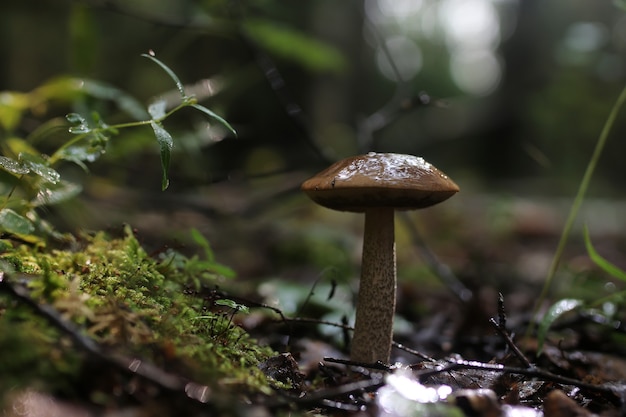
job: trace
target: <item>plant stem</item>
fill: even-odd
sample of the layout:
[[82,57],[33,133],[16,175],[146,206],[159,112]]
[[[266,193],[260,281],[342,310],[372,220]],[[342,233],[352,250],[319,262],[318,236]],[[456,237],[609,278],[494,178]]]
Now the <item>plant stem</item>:
[[[557,270],[565,248],[566,243],[580,208],[583,202],[592,177],[595,169],[598,163],[610,132],[613,126],[618,113],[626,99],[626,85],[619,96],[612,108],[600,134],[594,150],[583,177],[563,229],[551,264],[543,287],[533,312],[533,317],[536,317],[551,288],[552,282]],[[525,336],[531,335],[534,329],[535,321],[531,320]]]
[[148,120],[122,123],[108,126],[104,128],[101,127],[92,129],[88,132],[80,134],[69,140],[60,147],[52,154],[48,160],[50,165],[52,166],[62,158],[62,151],[74,145],[84,139],[96,133],[109,131],[113,131],[119,129],[149,125],[153,122],[160,123],[182,108],[195,104],[197,101],[194,97],[189,97],[161,117]]

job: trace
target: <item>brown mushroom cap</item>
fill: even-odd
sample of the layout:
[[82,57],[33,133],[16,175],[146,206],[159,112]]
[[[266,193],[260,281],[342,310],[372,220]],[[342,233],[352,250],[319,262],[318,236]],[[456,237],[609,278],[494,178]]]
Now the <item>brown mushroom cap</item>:
[[443,173],[420,157],[400,154],[371,152],[367,154],[348,158],[337,162],[303,183],[301,189],[313,200],[324,207],[341,211],[362,212],[374,207],[389,207],[400,210],[407,210],[423,208],[434,205],[447,199],[459,191],[459,186]]

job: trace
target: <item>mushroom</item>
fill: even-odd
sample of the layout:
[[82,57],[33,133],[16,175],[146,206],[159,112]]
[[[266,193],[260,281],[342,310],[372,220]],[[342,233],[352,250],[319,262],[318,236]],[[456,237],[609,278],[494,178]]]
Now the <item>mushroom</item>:
[[370,152],[364,155],[350,157],[335,163],[303,183],[301,189],[316,203],[333,210],[365,213],[365,219],[361,277],[357,303],[355,325],[350,354],[351,361],[370,363],[378,361],[388,363],[390,358],[396,297],[396,260],[394,230],[394,210],[410,210],[429,207],[447,199],[459,191],[459,187],[443,173],[420,157],[399,154]]

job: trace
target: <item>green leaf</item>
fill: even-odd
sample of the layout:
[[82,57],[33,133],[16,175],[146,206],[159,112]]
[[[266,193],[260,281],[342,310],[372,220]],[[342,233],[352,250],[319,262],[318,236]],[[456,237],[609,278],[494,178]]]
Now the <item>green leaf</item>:
[[224,119],[209,109],[201,105],[197,104],[193,104],[190,106],[202,112],[215,119],[223,125],[235,136],[237,136],[237,134],[234,128]]
[[0,168],[6,171],[16,175],[21,175],[28,174],[31,170],[18,161],[4,156],[0,156]]
[[82,134],[90,132],[91,130],[86,119],[78,113],[71,113],[66,115],[66,119],[69,123],[73,125],[69,128],[69,132],[73,134]]
[[215,261],[214,253],[207,239],[196,229],[192,228],[190,232],[192,240],[204,250],[206,260],[193,260],[194,265],[199,268],[210,271],[225,278],[234,278],[236,275],[235,271],[230,267],[220,264]]
[[166,107],[167,103],[166,101],[161,99],[154,102],[149,105],[148,110],[149,113],[153,119],[162,119],[166,114]]
[[333,47],[312,38],[294,29],[279,25],[275,22],[258,19],[252,19],[245,22],[244,27],[250,38],[275,55],[298,63],[314,71],[329,71],[339,73],[344,71],[347,66],[347,62],[338,50]]
[[174,81],[183,101],[187,97],[182,83],[173,71],[165,64],[154,56],[150,54],[142,54],[142,56],[151,60],[160,66],[170,77]]
[[96,161],[101,156],[106,152],[106,143],[101,140],[101,134],[96,134],[97,139],[86,143],[82,142],[69,147],[62,150],[59,156],[59,158],[72,162],[78,165],[86,171],[88,171],[87,166],[83,163],[84,161],[92,163]]
[[213,263],[213,264],[210,269],[215,273],[225,278],[233,278],[236,276],[236,272],[231,268],[225,265],[217,263]]
[[86,123],[86,121],[83,116],[77,113],[70,113],[66,115],[66,119],[69,123],[74,124],[79,124]]
[[565,314],[580,307],[584,304],[582,300],[578,299],[563,299],[558,301],[550,307],[542,319],[538,329],[538,355],[540,355],[549,329],[555,321]]
[[77,196],[82,191],[82,187],[80,185],[66,181],[61,181],[48,187],[41,187],[33,202],[34,206],[54,205],[71,199]]
[[169,169],[171,154],[171,150],[173,146],[173,140],[171,135],[163,128],[161,124],[151,120],[151,126],[153,129],[157,140],[160,146],[160,150],[162,170],[162,190],[168,189],[169,184],[168,173]]
[[[0,253],[10,250],[13,247],[10,241],[5,239],[0,239]],[[3,270],[3,267],[5,267],[5,265],[2,265],[2,262],[0,262],[0,270]],[[6,272],[6,271],[7,270],[3,271]]]
[[235,301],[228,299],[221,299],[214,302],[216,303],[214,304],[228,307],[241,312],[248,313],[250,309],[246,306],[235,302]]
[[236,276],[236,272],[231,268],[213,261],[193,260],[194,266],[196,268],[204,270],[220,276],[224,278],[233,278]]
[[211,261],[209,262],[214,262],[214,254],[207,239],[196,229],[192,228],[190,232],[191,237],[195,243],[199,246],[204,249],[206,260]]
[[10,233],[19,234],[29,234],[34,231],[34,227],[32,223],[26,218],[20,215],[14,211],[5,207],[4,209],[0,210],[0,229]]
[[31,94],[31,107],[52,100],[57,100],[65,102],[72,101],[82,96],[83,95],[82,88],[84,83],[81,79],[63,76],[52,79],[34,90]]
[[48,182],[55,184],[60,180],[60,174],[56,171],[48,166],[45,161],[41,158],[36,156],[25,153],[21,153],[19,157],[25,167],[26,167],[32,172],[38,175],[43,179]]
[[589,256],[595,264],[607,273],[612,276],[625,282],[626,282],[626,272],[610,262],[604,258],[596,251],[591,242],[587,226],[585,225],[583,232],[584,232],[584,239],[586,248]]
[[2,92],[0,95],[0,125],[7,131],[11,131],[16,128],[21,120],[23,112],[28,108],[29,104],[28,94],[16,92]]
[[621,9],[623,10],[621,11],[626,11],[626,0],[614,0],[613,3],[615,6]]

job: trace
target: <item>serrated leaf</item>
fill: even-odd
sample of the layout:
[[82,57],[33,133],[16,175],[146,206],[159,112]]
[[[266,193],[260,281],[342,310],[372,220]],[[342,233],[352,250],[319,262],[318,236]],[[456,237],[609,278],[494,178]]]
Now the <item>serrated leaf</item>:
[[4,156],[0,156],[0,168],[6,171],[16,175],[21,175],[28,174],[31,170],[18,161]]
[[34,230],[34,226],[27,218],[20,215],[14,211],[5,207],[4,209],[0,210],[0,229],[10,233],[19,234],[31,234]]
[[579,299],[563,299],[558,301],[550,307],[542,319],[538,329],[538,355],[540,355],[549,329],[555,321],[565,314],[578,308],[584,305],[583,301]]
[[163,128],[161,124],[151,120],[151,126],[154,132],[160,147],[161,162],[162,170],[162,190],[168,189],[169,184],[168,173],[169,169],[171,154],[171,150],[173,146],[173,140],[171,135]]
[[55,184],[60,180],[60,174],[55,170],[47,166],[44,160],[40,158],[33,155],[23,153],[19,155],[20,160],[22,160],[25,167],[29,168],[31,172],[36,174],[46,181]]
[[608,274],[616,278],[626,282],[626,272],[610,262],[604,258],[596,251],[591,242],[587,226],[585,225],[583,232],[584,232],[584,238],[586,249],[590,258],[594,263]]
[[153,119],[160,119],[164,117],[166,113],[166,111],[167,102],[161,99],[154,102],[149,105],[148,110],[149,113]]
[[201,105],[197,104],[192,104],[191,106],[196,109],[202,112],[215,119],[223,125],[235,136],[237,136],[237,134],[234,128],[224,119],[209,109]]
[[71,199],[77,196],[82,191],[82,187],[77,184],[65,181],[60,181],[60,182],[50,187],[42,187],[37,194],[33,202],[34,206],[54,205]]
[[183,85],[179,79],[173,71],[165,64],[154,56],[147,54],[142,54],[142,56],[151,60],[160,66],[169,76],[174,82],[183,100],[186,98],[186,93],[185,93]]

